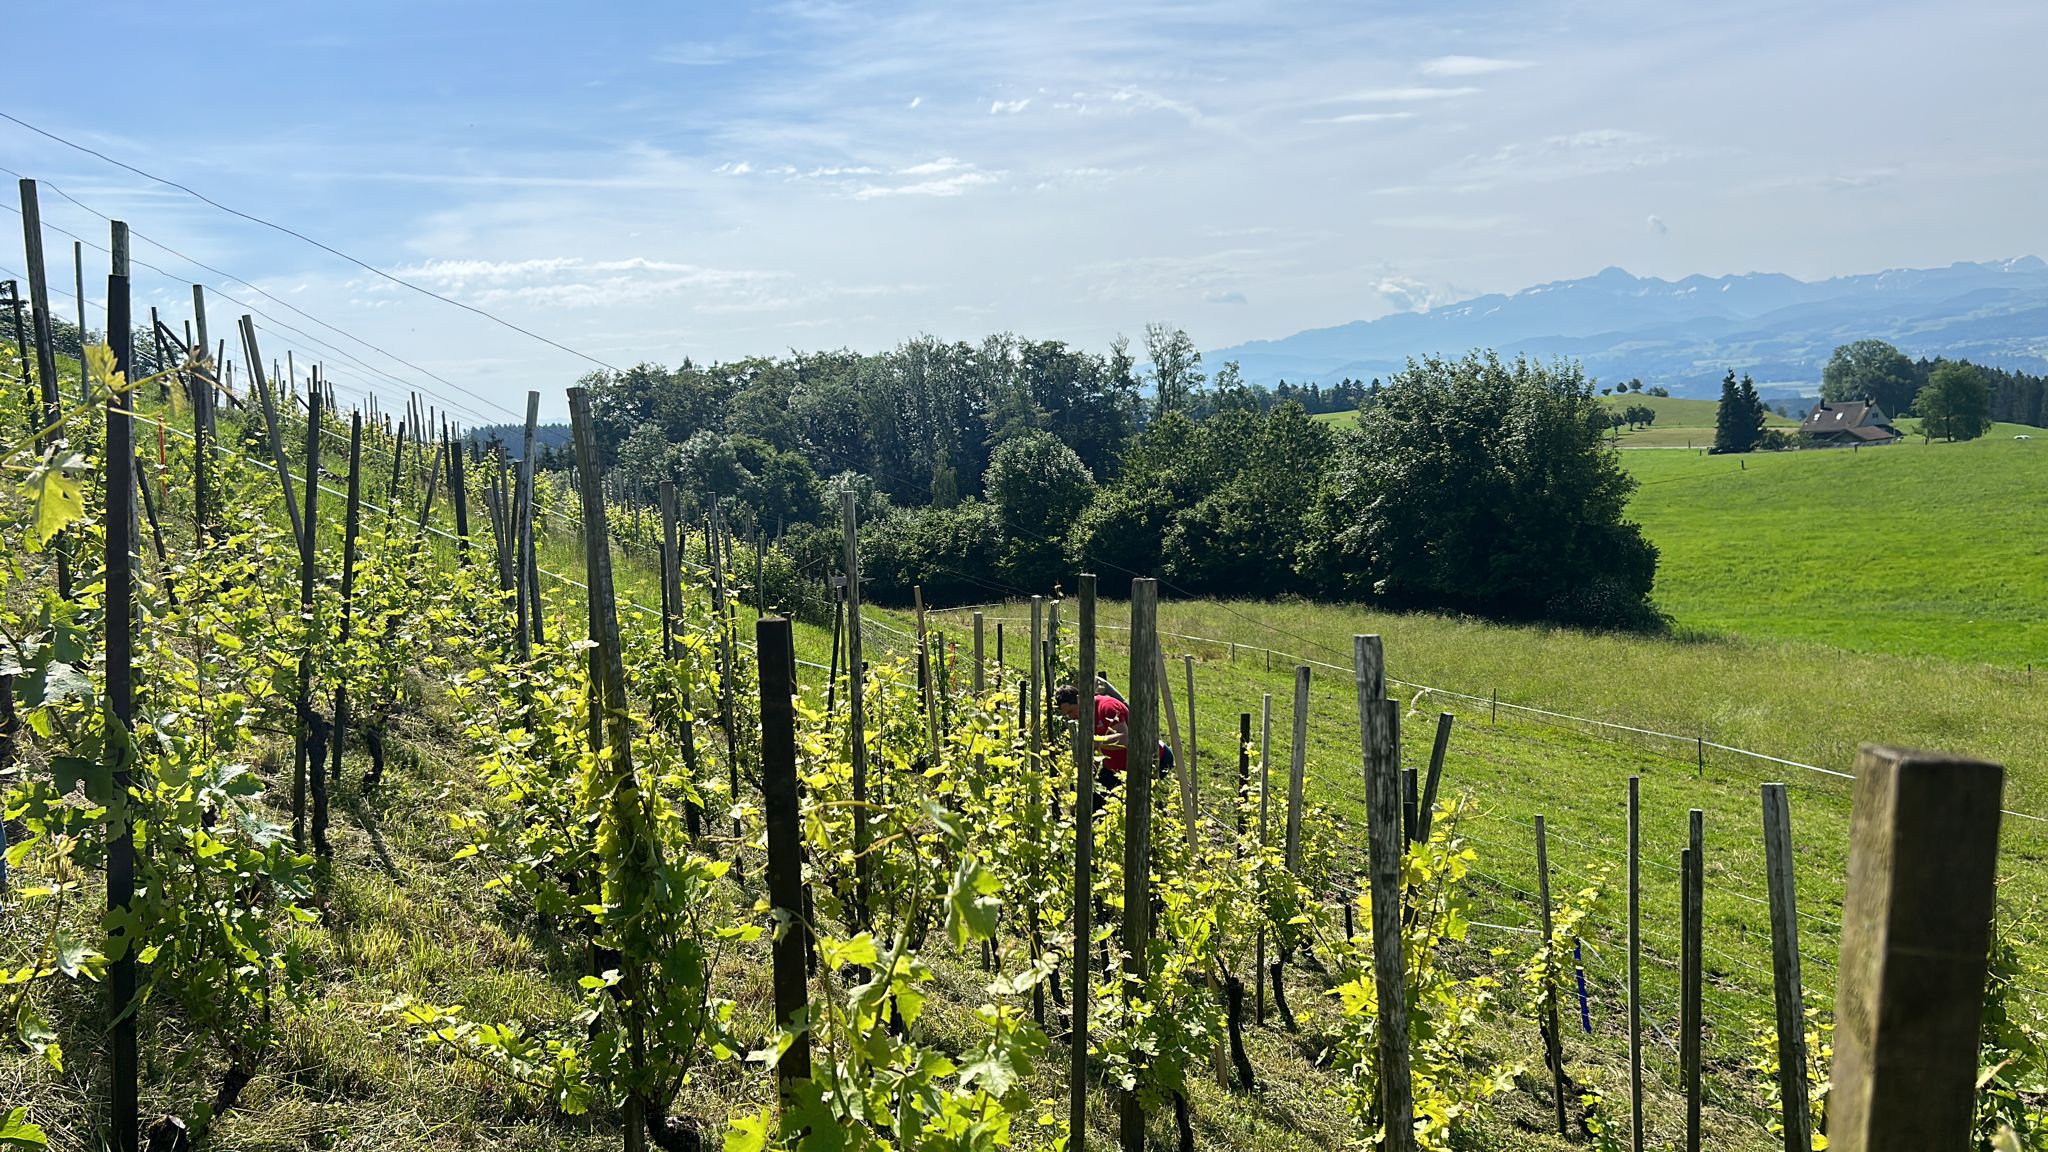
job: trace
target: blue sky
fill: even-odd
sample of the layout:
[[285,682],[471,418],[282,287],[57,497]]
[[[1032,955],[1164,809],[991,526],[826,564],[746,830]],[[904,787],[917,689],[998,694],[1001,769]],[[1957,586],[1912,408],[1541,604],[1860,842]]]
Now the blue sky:
[[[1624,265],[1640,275],[1780,271],[1807,277],[2048,252],[2046,5],[2037,0],[1658,4],[1604,0],[1415,3],[869,4],[808,0],[777,4],[94,4],[38,0],[9,13],[10,82],[0,110],[309,235],[617,365],[837,346],[878,349],[919,333],[966,339],[1001,329],[1098,348],[1154,319],[1178,323],[1211,348]],[[450,396],[480,421],[537,387],[550,414],[586,362],[389,284],[332,257],[0,121],[0,165],[43,179],[167,246],[229,272],[488,401],[464,396],[139,240],[138,290],[180,317],[193,279],[273,313],[386,372]],[[390,380],[279,330],[265,344],[323,358],[345,390],[396,391]],[[104,244],[105,222],[45,189],[45,220]],[[18,241],[0,243],[0,277],[20,271]]]

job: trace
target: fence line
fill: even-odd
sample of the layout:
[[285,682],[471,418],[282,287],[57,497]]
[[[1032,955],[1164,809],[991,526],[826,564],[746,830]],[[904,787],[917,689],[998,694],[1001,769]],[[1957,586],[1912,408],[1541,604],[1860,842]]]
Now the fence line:
[[[1688,736],[1513,703],[1494,696],[1486,697],[1388,676],[1385,682],[1418,691],[1539,716],[1578,723],[1715,750],[1848,781],[1857,779],[1853,774],[1704,739],[1700,735]],[[1271,653],[1293,662],[1351,675],[1354,669],[1268,647],[1160,629],[1158,635],[1215,646]],[[2048,825],[2048,817],[2010,809],[2003,809],[2001,814]],[[1101,628],[1128,631],[1126,626],[1104,623]],[[1020,618],[992,617],[998,620],[1014,622]]]

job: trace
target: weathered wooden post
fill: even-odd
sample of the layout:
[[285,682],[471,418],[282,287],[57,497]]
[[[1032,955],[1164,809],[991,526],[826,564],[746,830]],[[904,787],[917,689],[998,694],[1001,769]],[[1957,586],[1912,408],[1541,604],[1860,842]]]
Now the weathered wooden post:
[[[1262,695],[1262,711],[1257,841],[1259,856],[1258,871],[1262,897],[1269,826],[1273,705],[1271,692]],[[1266,930],[1262,921],[1257,932],[1255,959],[1256,974],[1255,985],[1255,1023],[1260,1026],[1265,1025],[1266,977]]]
[[[357,550],[360,527],[363,413],[358,409],[352,416],[349,454],[350,460],[345,507],[339,631],[339,644],[345,649],[351,639],[353,624],[353,596]],[[346,675],[337,676],[334,696],[330,777],[334,781],[340,781],[349,716]]]
[[317,763],[311,691],[314,647],[319,630],[315,610],[317,547],[317,498],[321,486],[318,481],[322,438],[319,394],[309,391],[304,489],[305,497],[304,529],[300,535],[300,615],[305,634],[298,666],[296,708],[297,714],[295,768],[292,790],[295,843],[305,844],[308,789],[312,794],[312,841],[316,855],[324,857],[331,855],[326,839],[327,801],[324,765]]
[[[1044,823],[1044,798],[1041,788],[1044,779],[1043,742],[1044,715],[1041,702],[1042,649],[1039,642],[1043,621],[1044,597],[1035,594],[1030,600],[1030,676],[1026,691],[1028,700],[1026,737],[1028,756],[1026,819],[1030,827],[1042,827]],[[1028,908],[1028,943],[1031,962],[1036,963],[1044,953],[1039,906],[1033,901]],[[1041,980],[1032,985],[1032,1007],[1035,1021],[1043,1028],[1045,1022],[1044,985]],[[920,664],[922,668],[926,641],[920,599],[918,614]],[[925,700],[928,711],[931,706],[932,694],[927,682]],[[933,756],[938,751],[934,737]]]
[[[975,613],[975,699],[981,699],[981,693],[987,692],[987,675],[981,663],[981,628],[984,624],[980,613]],[[1094,685],[1087,685],[1087,693],[1095,693]]]
[[1428,841],[1437,796],[1454,721],[1453,713],[1439,713],[1436,734],[1426,779],[1419,802],[1419,824],[1415,837],[1417,842]]
[[[1384,656],[1378,636],[1356,635],[1353,641],[1368,817],[1373,924],[1374,971],[1379,1010],[1378,1049],[1385,1148],[1393,1152],[1411,1152],[1415,1149],[1402,928],[1402,877],[1404,849],[1400,822],[1402,802],[1399,761],[1399,704],[1384,698]],[[1306,688],[1305,667],[1298,672],[1300,686]]]
[[854,835],[856,860],[855,929],[865,929],[869,922],[872,863],[869,858],[870,832],[868,813],[868,766],[865,740],[864,671],[860,609],[861,599],[855,495],[851,489],[841,491],[841,509],[847,613],[847,661],[849,709],[848,736],[852,776]]
[[1772,935],[1774,996],[1784,1146],[1788,1152],[1811,1152],[1811,1127],[1801,965],[1798,943],[1798,918],[1787,787],[1781,783],[1762,784],[1762,815]]
[[1928,752],[1865,745],[1857,758],[1837,997],[1829,1143],[1840,1152],[1917,1152],[1968,1148],[1974,1112],[1980,1029],[1996,900],[1997,863],[2004,771],[1997,764]]
[[[1124,922],[1122,928],[1124,954],[1124,993],[1127,1001],[1140,993],[1145,977],[1151,932],[1150,917],[1151,890],[1149,882],[1152,781],[1157,769],[1159,691],[1157,677],[1159,664],[1156,625],[1157,582],[1149,578],[1133,579],[1131,598],[1131,660],[1125,789]],[[1123,1092],[1119,1101],[1122,1152],[1144,1152],[1146,1118],[1136,1092]]]
[[1559,973],[1553,970],[1556,964],[1553,912],[1547,851],[1546,816],[1537,813],[1535,820],[1536,851],[1545,961],[1544,1033],[1546,1060],[1552,1074],[1556,1123],[1559,1137],[1567,1136],[1566,1090],[1560,1027],[1557,987]]
[[1246,834],[1249,816],[1250,786],[1251,712],[1241,712],[1239,718],[1237,807],[1235,826],[1237,835],[1241,838]]
[[767,836],[767,869],[770,904],[778,919],[786,918],[791,927],[777,936],[772,945],[773,993],[777,1025],[795,1037],[777,1064],[778,1081],[785,1108],[793,1101],[794,1085],[810,1077],[806,959],[810,926],[805,915],[802,827],[796,768],[793,635],[788,618],[764,617],[757,620],[763,802]]
[[[1310,680],[1310,667],[1298,664],[1295,671],[1295,689],[1292,740],[1285,833],[1285,861],[1289,872],[1297,872],[1300,866],[1300,834],[1304,796]],[[1395,810],[1398,816],[1399,805],[1397,780]]]
[[[109,722],[132,731],[134,630],[133,519],[134,487],[130,462],[134,454],[131,409],[124,393],[108,396],[105,480],[104,618],[106,622],[106,696]],[[137,1152],[139,1145],[138,1060],[136,1006],[138,987],[136,948],[130,947],[112,962],[108,991],[110,1063],[110,1124],[115,1152]],[[136,865],[132,808],[123,802],[117,828],[113,829],[106,863],[108,916],[127,917],[134,897]],[[108,343],[117,373],[127,373],[132,367],[129,276],[125,261],[119,261],[108,280]],[[126,739],[107,742],[114,795],[125,796],[132,782],[128,758],[116,748],[126,746]],[[33,182],[23,181],[25,196],[33,196]],[[115,222],[114,229],[125,233],[125,225]],[[54,388],[54,368],[48,382]]]
[[1689,843],[1682,855],[1681,882],[1681,1073],[1686,1099],[1686,1152],[1700,1152],[1701,1140],[1703,989],[1703,810],[1695,808],[1689,811]]
[[[681,581],[682,543],[678,501],[672,480],[662,480],[659,491],[663,524],[663,596],[665,616],[665,656],[673,662],[681,655],[679,633],[686,614]],[[699,783],[699,768],[695,738],[692,672],[686,663],[677,681],[678,698],[673,707],[686,773],[694,793]],[[685,799],[686,832],[693,843],[702,835],[702,805],[695,799]]]
[[[643,843],[642,800],[631,757],[632,732],[616,607],[601,471],[586,389],[569,388],[573,442],[578,463],[593,669],[591,691],[603,705],[593,709],[589,743],[594,756],[610,758],[609,821],[625,845],[618,855],[621,862],[608,865],[607,882],[624,888],[643,882],[644,853],[658,853],[658,846]],[[628,954],[624,964],[624,998],[630,1005],[628,1049],[629,1068],[637,1079],[645,1065],[645,961]],[[622,1120],[627,1152],[642,1152],[646,1144],[648,1104],[641,1090],[627,1094]]]
[[1192,790],[1198,791],[1199,769],[1199,756],[1196,732],[1196,694],[1194,670],[1195,661],[1193,654],[1184,654],[1183,659],[1187,692],[1186,706],[1187,726],[1187,740],[1186,744],[1188,757],[1187,772]]
[[[1075,784],[1075,848],[1073,880],[1071,1011],[1069,1090],[1069,1152],[1086,1152],[1090,984],[1093,904],[1093,815],[1096,784],[1095,700],[1097,623],[1096,614],[1096,575],[1082,572],[1078,579],[1077,659],[1074,680],[1077,708],[1073,740]],[[974,614],[975,674],[976,697],[981,696],[981,659],[982,615]]]
[[1629,1029],[1628,1047],[1630,1074],[1631,1144],[1633,1152],[1643,1152],[1645,1139],[1643,1128],[1643,1077],[1640,969],[1641,955],[1640,926],[1640,778],[1632,775],[1628,778],[1627,803],[1627,932],[1628,952],[1627,969]]
[[284,495],[284,502],[296,541],[303,549],[306,530],[302,522],[300,509],[292,486],[289,462],[285,454],[275,397],[262,372],[256,336],[251,317],[245,313],[240,319],[241,334],[250,367],[251,385],[261,404],[273,466],[278,474]]
[[[193,387],[194,500],[195,543],[203,548],[210,538],[209,525],[213,512],[211,447],[215,433],[213,411],[215,382],[219,371],[218,363],[199,371]],[[196,341],[192,347],[192,355],[202,355],[209,346],[203,286],[194,284],[192,288]],[[85,330],[80,326],[81,342]]]

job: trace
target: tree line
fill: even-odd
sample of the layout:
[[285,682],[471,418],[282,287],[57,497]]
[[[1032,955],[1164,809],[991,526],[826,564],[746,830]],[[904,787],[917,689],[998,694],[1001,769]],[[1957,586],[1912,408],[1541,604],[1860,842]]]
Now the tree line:
[[2048,376],[1939,357],[1913,360],[1885,341],[1866,339],[1836,347],[1823,372],[1821,398],[1828,403],[1863,400],[1874,401],[1891,417],[1918,416],[1934,421],[1939,428],[1930,434],[1966,440],[1981,435],[1992,421],[2048,427]]
[[1307,596],[1606,626],[1655,624],[1649,601],[1656,551],[1622,515],[1633,484],[1603,441],[1609,415],[1578,365],[1503,360],[1490,353],[1418,360],[1389,380],[1353,389],[1363,407],[1355,428],[1318,423],[1297,398],[1247,385],[1229,362],[1210,378],[1186,333],[1155,324],[1146,331],[1143,364],[1122,339],[1102,354],[1002,334],[973,343],[917,339],[882,353],[807,353],[671,369],[651,365],[587,376],[602,453],[629,487],[650,494],[667,479],[698,509],[726,500],[817,579],[837,563],[837,493],[851,490],[861,511],[864,572],[872,597],[900,601],[919,585],[930,603],[963,603],[1047,591],[1079,569],[1161,575],[1175,594],[1241,598]]

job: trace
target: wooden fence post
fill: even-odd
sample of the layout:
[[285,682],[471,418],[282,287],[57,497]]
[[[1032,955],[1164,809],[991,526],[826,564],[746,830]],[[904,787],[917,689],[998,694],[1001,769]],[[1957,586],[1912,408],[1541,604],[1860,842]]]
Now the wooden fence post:
[[[976,610],[972,617],[972,648],[973,660],[972,683],[973,694],[978,701],[986,692],[984,653],[985,619],[982,612]],[[1092,699],[1092,683],[1080,689],[1084,694]]]
[[1419,824],[1416,836],[1417,843],[1428,841],[1436,801],[1454,721],[1453,713],[1439,713],[1437,728],[1426,780],[1419,802]]
[[1969,1147],[1975,1104],[1980,1029],[1996,901],[1997,863],[2004,771],[1996,764],[1941,754],[1865,745],[1857,759],[1838,979],[1830,1147],[1846,1152],[1896,1152]]
[[1690,809],[1688,846],[1682,854],[1681,883],[1681,1073],[1686,1100],[1686,1152],[1700,1152],[1701,1140],[1703,989],[1703,809]]
[[[116,394],[108,397],[105,476],[104,617],[106,621],[106,690],[109,721],[132,730],[134,629],[133,518],[134,487],[131,463],[134,453],[131,409],[126,395]],[[139,1145],[136,948],[130,947],[113,962],[108,989],[111,1079],[110,1119],[115,1152],[136,1152]],[[132,809],[123,802],[119,826],[113,830],[106,864],[108,915],[127,916],[134,897],[136,857]],[[117,265],[108,282],[107,337],[116,372],[125,373],[132,369],[129,278],[126,267]],[[125,796],[132,782],[127,758],[116,751],[118,741],[108,740],[113,794]],[[33,183],[23,181],[26,193]]]
[[[1082,572],[1078,578],[1077,664],[1074,679],[1077,712],[1073,739],[1075,783],[1075,848],[1073,881],[1071,1011],[1069,1089],[1069,1152],[1086,1152],[1090,985],[1093,924],[1093,818],[1096,781],[1095,755],[1096,605],[1096,575]],[[977,700],[981,695],[982,615],[974,615],[975,683]]]
[[849,712],[848,734],[852,779],[856,883],[853,922],[857,931],[868,927],[872,866],[869,856],[870,826],[867,808],[868,790],[868,764],[865,740],[864,671],[860,610],[861,598],[855,494],[850,488],[841,491],[841,516],[847,620],[846,638]]
[[1241,840],[1246,833],[1248,824],[1251,781],[1250,774],[1251,727],[1252,716],[1250,712],[1241,712],[1240,717],[1238,745],[1238,765],[1236,798],[1237,806],[1235,829]]
[[[1285,833],[1285,862],[1290,873],[1298,871],[1300,864],[1300,830],[1304,797],[1308,714],[1310,695],[1310,667],[1298,664],[1295,671],[1295,685],[1293,726]],[[1398,816],[1399,802],[1397,794],[1394,810]]]
[[[1126,744],[1124,900],[1124,991],[1126,1002],[1143,987],[1150,939],[1151,887],[1149,883],[1152,783],[1157,768],[1159,689],[1159,647],[1156,629],[1157,582],[1149,578],[1136,578],[1132,582],[1130,647],[1129,720]],[[1122,1152],[1145,1152],[1145,1115],[1136,1092],[1123,1092],[1119,1101]]]
[[1566,1078],[1564,1072],[1557,990],[1558,972],[1551,970],[1555,960],[1553,909],[1547,851],[1546,817],[1538,813],[1535,817],[1535,829],[1539,895],[1546,966],[1545,977],[1544,1035],[1546,1046],[1546,1059],[1552,1074],[1556,1122],[1559,1137],[1567,1137]]
[[295,842],[303,846],[305,840],[308,788],[312,793],[312,841],[316,855],[325,857],[331,854],[326,839],[327,798],[324,765],[315,762],[314,718],[311,699],[313,651],[318,631],[315,610],[319,477],[321,446],[321,408],[318,393],[308,391],[304,529],[300,536],[300,615],[306,634],[298,666],[296,708],[297,713],[295,767],[292,789]]
[[1640,967],[1640,777],[1632,775],[1628,778],[1627,801],[1627,932],[1628,954],[1627,967],[1629,1031],[1628,1044],[1630,1077],[1631,1145],[1633,1152],[1643,1152],[1645,1140],[1643,1128],[1643,1078]]
[[1762,784],[1762,815],[1772,936],[1774,995],[1784,1146],[1788,1152],[1811,1152],[1811,1129],[1801,965],[1798,944],[1798,917],[1788,795],[1783,783]]
[[777,1024],[783,1031],[796,1033],[794,1039],[777,1064],[778,1083],[785,1108],[793,1101],[794,1085],[810,1078],[806,959],[810,926],[805,916],[801,814],[796,773],[794,651],[790,620],[780,617],[761,617],[756,624],[760,695],[762,786],[767,840],[767,872],[770,904],[778,919],[787,918],[790,927],[775,938],[772,949],[774,1006]]
[[[1378,1056],[1382,1088],[1383,1147],[1392,1152],[1411,1152],[1415,1149],[1402,931],[1402,886],[1403,854],[1398,730],[1399,704],[1383,698],[1383,653],[1378,636],[1355,635],[1354,652],[1369,832],[1375,982],[1380,1016]],[[1307,686],[1303,667],[1299,684]]]
[[[638,844],[642,806],[631,756],[631,724],[616,607],[601,470],[587,390],[575,386],[568,391],[574,444],[580,481],[592,657],[591,693],[603,703],[601,709],[592,709],[591,752],[601,757],[608,753],[614,781],[607,818],[627,845],[617,853],[621,860],[638,862],[643,852],[658,851],[657,846]],[[628,1044],[629,1069],[637,1078],[645,1065],[645,961],[630,955],[625,958],[624,991],[631,1008]],[[624,1141],[627,1152],[643,1152],[646,1145],[648,1101],[641,1091],[629,1091],[623,1112]],[[638,864],[610,864],[608,881],[623,886],[639,881]]]
[[[1259,799],[1258,803],[1257,844],[1259,853],[1258,874],[1261,878],[1260,889],[1263,897],[1263,878],[1266,866],[1264,856],[1268,841],[1271,778],[1270,757],[1272,742],[1273,699],[1271,693],[1262,693],[1262,708]],[[1256,970],[1255,1023],[1260,1026],[1265,1025],[1266,980],[1266,927],[1261,923],[1257,932],[1255,962]]]

